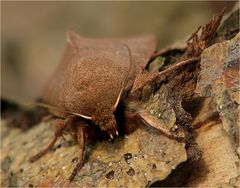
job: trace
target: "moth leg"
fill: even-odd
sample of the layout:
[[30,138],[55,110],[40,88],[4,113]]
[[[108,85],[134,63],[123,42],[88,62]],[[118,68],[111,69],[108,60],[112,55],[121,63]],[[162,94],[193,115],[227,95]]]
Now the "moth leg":
[[77,128],[77,139],[79,147],[79,152],[80,150],[78,162],[69,178],[70,183],[72,181],[73,181],[78,172],[81,168],[83,164],[84,157],[85,143],[85,125],[82,126],[82,125]]
[[68,125],[67,120],[65,123],[65,121],[61,119],[57,119],[55,124],[56,128],[56,129],[53,140],[49,143],[47,147],[35,155],[30,158],[30,162],[33,162],[37,160],[46,154],[47,154],[48,151],[53,147],[57,140],[63,133],[63,132],[66,128]]

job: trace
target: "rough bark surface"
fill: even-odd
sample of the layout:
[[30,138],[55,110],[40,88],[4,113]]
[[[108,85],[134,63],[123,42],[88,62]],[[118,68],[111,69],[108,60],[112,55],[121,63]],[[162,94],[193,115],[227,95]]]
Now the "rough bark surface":
[[83,167],[76,177],[74,182],[70,183],[66,179],[71,173],[76,164],[78,155],[78,146],[71,137],[66,135],[67,141],[60,139],[53,151],[50,152],[34,163],[29,162],[29,157],[38,152],[41,148],[45,147],[53,136],[53,129],[49,123],[41,123],[24,133],[18,129],[13,129],[9,130],[2,121],[2,153],[1,157],[2,165],[2,171],[1,175],[2,181],[2,186],[28,186],[32,185],[37,186],[84,186],[88,187],[97,186],[105,187],[110,186],[145,186],[152,182],[166,178],[177,165],[182,162],[187,160],[186,152],[183,144],[179,143],[160,134],[158,130],[145,126],[140,127],[135,131],[129,135],[122,138],[116,138],[113,142],[103,141],[89,140],[86,149],[85,157],[86,159]]

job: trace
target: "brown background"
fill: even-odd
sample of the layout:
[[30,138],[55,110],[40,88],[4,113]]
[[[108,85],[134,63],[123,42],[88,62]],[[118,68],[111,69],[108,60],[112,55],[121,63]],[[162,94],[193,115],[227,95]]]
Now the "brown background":
[[207,23],[212,17],[213,14],[226,6],[230,9],[235,3],[230,1],[226,2],[162,2],[77,2],[6,2],[1,2],[1,91],[3,97],[24,102],[30,101],[41,95],[42,90],[49,77],[60,60],[66,43],[66,31],[70,28],[74,28],[76,32],[84,36],[95,37],[112,37],[132,35],[149,32],[157,35],[159,48],[170,44],[180,39],[184,39],[200,25]]

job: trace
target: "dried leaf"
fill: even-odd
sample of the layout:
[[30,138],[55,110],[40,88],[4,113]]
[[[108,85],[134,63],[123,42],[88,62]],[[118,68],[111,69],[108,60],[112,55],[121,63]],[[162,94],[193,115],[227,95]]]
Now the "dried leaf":
[[[216,33],[218,26],[219,26],[223,16],[224,12],[223,10],[221,13],[214,15],[212,20],[207,24],[205,26],[201,26],[192,34],[188,40],[187,47],[185,53],[180,59],[181,61],[184,60],[194,57],[199,57],[205,48],[209,47],[212,43],[214,37]],[[201,32],[202,33],[198,34],[200,30]]]

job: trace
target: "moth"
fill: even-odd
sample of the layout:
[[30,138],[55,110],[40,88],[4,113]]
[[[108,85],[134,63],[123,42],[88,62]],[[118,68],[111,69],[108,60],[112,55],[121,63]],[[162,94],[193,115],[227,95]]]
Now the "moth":
[[[29,159],[33,162],[41,157],[49,151],[54,145],[58,138],[62,136],[65,131],[71,128],[76,136],[79,146],[80,157],[77,164],[69,178],[69,181],[73,181],[77,173],[81,168],[83,164],[86,133],[86,128],[89,128],[89,122],[99,126],[101,131],[106,132],[112,140],[114,136],[118,136],[118,129],[116,119],[114,113],[120,102],[128,101],[129,98],[133,98],[135,90],[133,89],[137,79],[141,77],[155,49],[156,43],[155,35],[144,35],[126,38],[112,39],[93,39],[81,37],[71,30],[67,36],[67,46],[63,58],[52,77],[49,81],[43,95],[43,102],[41,106],[48,108],[50,112],[58,116],[55,122],[56,127],[56,131],[53,139],[46,148]],[[154,127],[159,129],[168,135],[170,134],[159,126],[157,119],[142,111],[140,115],[143,121]]]

